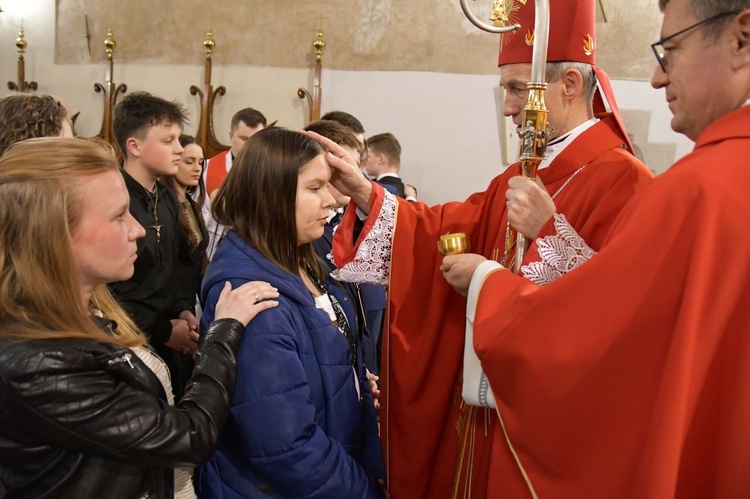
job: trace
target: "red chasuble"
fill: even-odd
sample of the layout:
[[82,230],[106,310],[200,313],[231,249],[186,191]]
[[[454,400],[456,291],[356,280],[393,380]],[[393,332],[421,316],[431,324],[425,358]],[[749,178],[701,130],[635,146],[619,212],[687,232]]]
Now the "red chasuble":
[[[519,173],[519,165],[514,165],[492,181],[487,191],[475,194],[462,203],[455,202],[431,208],[423,204],[399,202],[393,244],[388,307],[383,340],[383,364],[381,368],[381,437],[384,448],[391,496],[395,499],[465,497],[481,498],[487,496],[487,476],[490,471],[490,452],[494,453],[495,415],[488,410],[466,406],[461,399],[461,376],[465,330],[466,300],[447,284],[439,269],[443,257],[436,251],[439,235],[462,231],[469,235],[472,252],[498,259],[502,257],[507,226],[506,193],[508,180]],[[624,143],[610,117],[606,117],[584,132],[557,156],[548,168],[538,171],[550,194],[561,190],[555,201],[557,208],[593,249],[598,249],[622,207],[652,176],[645,166],[619,146]],[[351,238],[355,212],[350,206],[335,237],[334,256],[339,268],[353,259],[356,247]],[[377,213],[382,203],[383,190],[374,187],[371,213]],[[525,261],[538,259],[533,243]],[[551,221],[538,236],[547,235],[554,230]],[[373,222],[369,217],[360,239],[366,235]],[[508,452],[501,441],[499,452]]]
[[[648,185],[627,205],[600,252],[584,265],[541,289],[505,270],[489,274],[480,289],[473,341],[498,403],[510,441],[534,489],[540,497],[670,498],[675,497],[750,498],[750,236],[748,232],[750,169],[750,106],[723,117],[700,134],[694,151]],[[512,458],[496,466],[490,479],[493,490],[504,490],[506,477],[519,470]]]
[[221,184],[228,174],[229,167],[231,164],[231,154],[229,149],[225,151],[221,152],[209,160],[206,167],[205,179],[206,187],[206,192],[209,197],[221,186]]

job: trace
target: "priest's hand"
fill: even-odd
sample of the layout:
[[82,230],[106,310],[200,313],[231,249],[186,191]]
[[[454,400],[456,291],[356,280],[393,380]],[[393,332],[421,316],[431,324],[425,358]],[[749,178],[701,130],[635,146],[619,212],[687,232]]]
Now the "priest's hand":
[[506,192],[508,219],[512,227],[529,239],[535,239],[541,229],[553,216],[556,211],[556,205],[538,176],[534,182],[527,177],[520,176],[510,178],[508,184],[509,188]]
[[372,191],[372,184],[363,174],[356,162],[346,151],[333,141],[314,132],[306,131],[302,132],[323,144],[328,150],[325,157],[331,169],[331,176],[330,183],[343,194],[351,197],[357,207],[365,213],[369,213],[370,196]]
[[481,263],[487,260],[484,256],[478,254],[468,253],[445,256],[440,268],[446,281],[460,294],[466,296],[469,288],[474,271]]

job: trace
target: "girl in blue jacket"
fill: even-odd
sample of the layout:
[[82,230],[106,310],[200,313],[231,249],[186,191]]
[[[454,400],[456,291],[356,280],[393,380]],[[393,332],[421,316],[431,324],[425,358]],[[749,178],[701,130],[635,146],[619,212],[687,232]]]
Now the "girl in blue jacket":
[[382,498],[385,477],[374,404],[359,352],[351,300],[343,289],[325,275],[311,243],[322,235],[333,199],[327,188],[331,173],[320,144],[306,135],[275,127],[259,131],[244,145],[211,205],[217,221],[234,229],[221,241],[204,278],[202,296],[205,307],[202,322],[210,323],[223,282],[228,281],[235,287],[247,281],[264,280],[279,289],[279,306],[257,317],[247,328],[238,353],[238,379],[230,416],[213,457],[197,472],[198,495],[207,498],[252,497]]

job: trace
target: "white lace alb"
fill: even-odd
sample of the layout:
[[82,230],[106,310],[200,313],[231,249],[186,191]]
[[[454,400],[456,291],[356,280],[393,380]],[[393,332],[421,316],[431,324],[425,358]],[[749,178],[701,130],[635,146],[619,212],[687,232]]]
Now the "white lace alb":
[[392,194],[385,192],[385,198],[372,228],[358,247],[354,259],[349,263],[332,272],[333,277],[342,281],[385,285],[389,282],[391,262],[391,257],[395,227],[397,202]]
[[557,279],[563,275],[580,266],[597,253],[588,246],[562,214],[554,214],[555,235],[546,236],[536,240],[541,260],[530,263],[521,268],[522,276],[538,285],[543,286]]

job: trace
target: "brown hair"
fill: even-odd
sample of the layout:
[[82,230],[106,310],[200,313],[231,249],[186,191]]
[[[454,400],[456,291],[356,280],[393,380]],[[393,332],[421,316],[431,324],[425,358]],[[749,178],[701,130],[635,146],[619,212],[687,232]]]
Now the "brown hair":
[[271,126],[260,131],[250,138],[235,159],[225,181],[221,185],[212,204],[213,217],[220,223],[229,226],[246,242],[257,250],[266,258],[280,267],[296,275],[300,266],[307,263],[320,274],[320,268],[311,242],[298,246],[295,212],[298,175],[301,169],[324,151],[318,142],[301,133]]
[[70,237],[82,217],[82,188],[90,177],[109,171],[119,171],[113,148],[100,142],[70,138],[37,138],[14,144],[0,159],[0,337],[15,341],[45,338],[89,338],[130,346],[142,345],[146,342],[133,323],[112,297],[104,284],[95,289],[90,305],[118,323],[118,334],[107,334],[94,324],[87,309],[81,302],[81,289]]
[[401,148],[400,144],[396,138],[392,133],[387,132],[385,133],[378,134],[367,139],[367,146],[369,150],[375,154],[382,154],[386,156],[391,164],[396,165],[400,165]]
[[243,122],[247,127],[254,128],[261,124],[265,128],[267,125],[267,118],[259,111],[249,107],[240,110],[233,115],[230,128],[232,132],[236,131],[239,126],[240,122]]
[[62,130],[62,125],[68,114],[62,103],[50,95],[39,95],[24,93],[10,95],[0,98],[0,157],[10,145],[30,138],[59,136]]
[[[187,196],[187,200],[190,205],[193,212],[200,225],[205,225],[201,209],[205,201],[205,187],[202,175],[197,186],[186,189]],[[191,249],[193,249],[199,244],[182,210],[179,210],[178,220],[183,232],[187,235]],[[168,175],[160,178],[164,185],[176,193],[177,185],[176,175]],[[188,145],[195,144],[202,148],[191,135],[181,134],[179,138],[180,145],[184,148]],[[198,193],[197,200],[193,200],[192,193],[197,189]],[[205,168],[205,159],[201,166],[202,172]]]
[[355,133],[360,133],[364,135],[365,131],[361,121],[349,113],[342,111],[330,111],[322,116],[321,119],[335,121],[351,129]]
[[132,137],[144,139],[149,129],[162,123],[177,124],[182,128],[187,120],[185,108],[176,101],[170,102],[146,92],[135,92],[127,96],[115,106],[113,121],[113,131],[123,156],[127,161],[127,140]]
[[357,138],[352,129],[343,125],[336,121],[330,120],[324,120],[322,119],[311,122],[303,129],[307,131],[312,131],[320,135],[329,139],[340,146],[345,147],[351,147],[359,153],[362,152],[363,146]]

